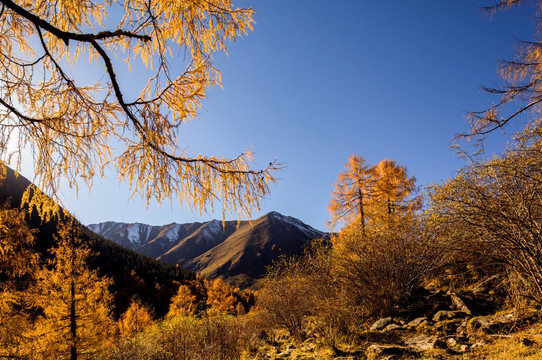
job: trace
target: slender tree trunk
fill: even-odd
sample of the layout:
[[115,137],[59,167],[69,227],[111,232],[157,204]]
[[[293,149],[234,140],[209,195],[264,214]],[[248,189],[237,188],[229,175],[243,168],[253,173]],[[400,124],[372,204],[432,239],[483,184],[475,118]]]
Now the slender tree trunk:
[[361,181],[359,181],[358,184],[359,207],[360,219],[360,223],[361,227],[362,235],[365,236],[365,222],[364,203],[363,205],[364,197],[363,190]]

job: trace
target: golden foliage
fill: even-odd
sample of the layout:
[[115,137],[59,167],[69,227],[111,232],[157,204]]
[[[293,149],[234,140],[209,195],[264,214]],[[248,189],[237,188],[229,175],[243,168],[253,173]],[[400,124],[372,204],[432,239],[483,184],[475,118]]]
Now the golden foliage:
[[30,230],[25,220],[25,213],[17,209],[11,209],[7,208],[0,208],[0,275],[6,275],[10,277],[20,277],[27,274],[31,275],[37,270],[38,264],[38,255],[32,248],[34,241],[34,231]]
[[107,346],[108,342],[112,341],[111,334],[115,326],[110,316],[112,297],[108,290],[111,280],[99,276],[95,270],[89,270],[86,262],[90,254],[90,249],[82,242],[80,230],[72,221],[59,228],[56,238],[57,244],[51,251],[50,268],[43,268],[37,275],[38,279],[34,293],[35,299],[34,304],[42,309],[42,315],[37,318],[33,328],[25,335],[33,340],[27,351],[35,359],[58,359],[69,358],[74,359],[74,352],[81,357],[91,358],[94,351]]
[[145,306],[138,301],[134,299],[126,311],[119,320],[119,328],[121,337],[131,337],[152,327],[155,323],[151,315],[151,311]]
[[517,142],[501,155],[488,159],[481,157],[470,157],[471,163],[460,170],[457,176],[443,184],[433,187],[431,212],[445,226],[452,229],[459,228],[465,233],[461,239],[452,232],[450,241],[456,242],[456,246],[467,253],[481,254],[492,263],[505,265],[525,281],[528,289],[522,294],[542,302],[542,199],[540,195],[542,191],[542,129],[539,124],[533,124],[517,135]]
[[[252,154],[249,150],[232,159],[204,155],[190,156],[178,144],[178,132],[181,125],[194,118],[210,86],[221,84],[220,74],[212,62],[215,51],[226,51],[226,44],[251,30],[254,10],[234,8],[230,0],[191,1],[137,0],[127,2],[90,0],[54,1],[2,0],[0,23],[0,140],[0,156],[5,160],[14,155],[19,163],[22,149],[28,145],[33,151],[38,185],[47,195],[56,196],[62,177],[75,189],[82,182],[90,187],[95,176],[103,176],[106,168],[114,169],[121,181],[126,180],[134,194],[139,194],[148,201],[155,198],[158,202],[176,197],[179,202],[202,212],[217,202],[226,210],[248,216],[252,208],[259,206],[259,200],[269,193],[269,184],[275,181],[273,173],[281,166],[275,162],[259,172],[251,169]],[[130,69],[138,65],[138,78],[144,80],[138,93],[120,83],[119,74]],[[4,145],[11,141],[18,146],[12,152]],[[173,54],[183,54],[183,60],[173,58]],[[78,76],[83,71],[87,76]]]
[[[503,86],[495,88],[483,88],[486,92],[500,96],[500,100],[484,111],[474,112],[469,113],[470,129],[468,133],[459,135],[459,137],[468,137],[477,136],[479,141],[483,141],[487,135],[496,130],[505,126],[513,120],[520,118],[523,114],[527,114],[537,123],[540,119],[540,115],[542,99],[542,53],[540,33],[541,19],[537,16],[532,16],[538,30],[532,41],[520,41],[516,49],[515,59],[511,61],[500,61],[498,72],[504,82]],[[524,0],[498,0],[495,5],[482,8],[490,14],[524,3]],[[538,11],[542,10],[542,1],[535,1]]]
[[177,293],[171,300],[169,311],[167,316],[170,317],[177,315],[195,315],[197,308],[197,297],[191,291],[189,286],[182,284],[184,285],[180,285]]
[[364,230],[368,222],[384,212],[390,214],[397,212],[402,213],[419,209],[421,205],[419,197],[411,197],[415,190],[415,177],[408,177],[405,167],[397,164],[394,160],[383,159],[376,165],[369,164],[361,157],[354,154],[349,157],[344,171],[339,173],[329,205],[328,210],[332,218],[330,224],[332,228],[339,224],[360,226]]

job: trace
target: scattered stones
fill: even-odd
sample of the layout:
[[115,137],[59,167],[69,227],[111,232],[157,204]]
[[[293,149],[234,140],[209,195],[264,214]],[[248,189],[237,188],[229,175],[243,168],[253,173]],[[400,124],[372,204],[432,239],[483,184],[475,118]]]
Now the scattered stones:
[[381,330],[385,328],[386,326],[390,325],[393,321],[391,317],[387,317],[385,318],[381,318],[371,325],[370,330],[373,331]]
[[367,348],[366,352],[366,356],[368,360],[373,360],[380,359],[385,356],[402,356],[410,352],[409,348],[403,346],[393,345],[389,345],[373,344]]

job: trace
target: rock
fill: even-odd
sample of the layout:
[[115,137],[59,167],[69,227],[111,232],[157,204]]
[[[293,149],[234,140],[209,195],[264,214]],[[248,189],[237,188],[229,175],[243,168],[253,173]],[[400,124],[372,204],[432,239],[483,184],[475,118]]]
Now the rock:
[[372,331],[381,330],[385,328],[386,326],[390,325],[393,321],[391,317],[387,317],[385,318],[381,318],[371,325],[370,330]]
[[446,344],[448,348],[454,348],[458,345],[457,341],[453,338],[449,338],[446,340]]
[[404,340],[406,346],[409,348],[420,351],[436,349],[439,338],[436,336],[420,335],[415,337]]
[[468,345],[464,344],[462,346],[461,344],[457,350],[458,352],[462,354],[468,351],[469,347]]
[[428,321],[428,318],[426,317],[419,317],[409,322],[406,326],[406,327],[411,328],[419,326],[422,322],[427,321]]
[[472,328],[476,329],[480,328],[486,332],[491,333],[506,331],[510,331],[516,324],[518,320],[517,314],[512,313],[501,315],[494,315],[482,317],[474,318],[471,323]]
[[457,315],[457,313],[453,311],[443,310],[439,310],[433,317],[433,321],[437,321],[436,322],[444,320],[452,319],[456,317]]
[[452,308],[456,310],[464,313],[468,315],[472,315],[471,311],[464,302],[457,294],[451,292],[450,296],[452,303]]
[[391,324],[387,326],[382,330],[380,331],[384,332],[386,332],[402,329],[404,328],[400,325],[392,323],[393,324]]
[[403,356],[411,351],[406,347],[397,345],[389,345],[373,344],[368,347],[366,351],[366,356],[368,360],[372,360],[381,359],[385,356]]

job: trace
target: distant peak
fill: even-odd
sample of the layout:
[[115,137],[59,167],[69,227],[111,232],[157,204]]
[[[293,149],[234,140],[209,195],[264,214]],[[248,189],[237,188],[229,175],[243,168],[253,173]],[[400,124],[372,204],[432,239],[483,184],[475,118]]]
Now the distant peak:
[[281,214],[275,211],[272,211],[267,214],[268,217],[282,218],[285,217]]

